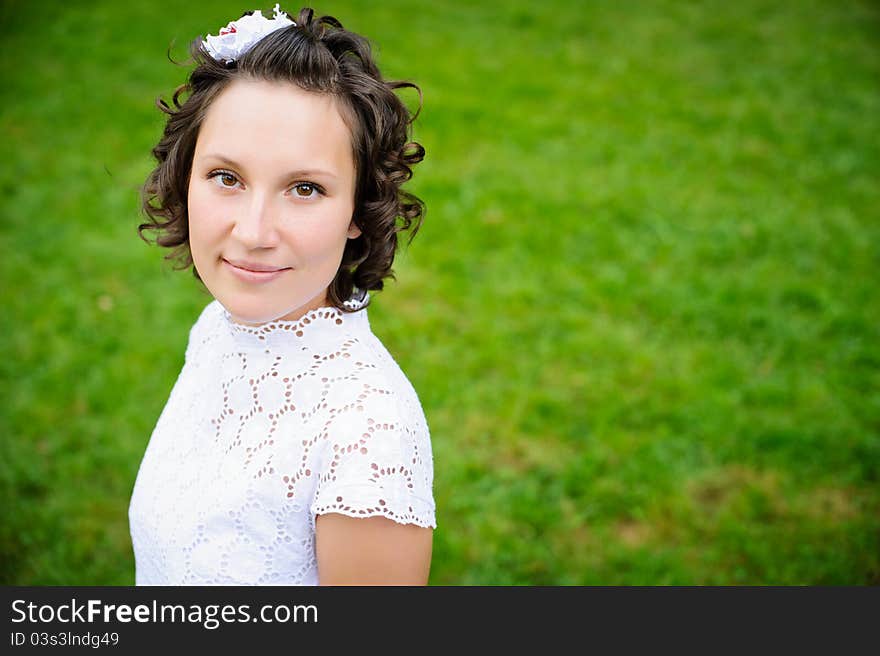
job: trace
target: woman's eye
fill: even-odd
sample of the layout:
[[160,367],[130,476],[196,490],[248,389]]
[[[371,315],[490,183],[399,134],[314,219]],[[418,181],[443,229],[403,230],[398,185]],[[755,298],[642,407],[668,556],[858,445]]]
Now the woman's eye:
[[235,176],[228,172],[218,171],[211,174],[211,178],[216,181],[217,186],[224,188],[232,189],[239,183]]
[[298,183],[293,188],[297,197],[304,198],[312,198],[320,192],[317,186],[311,183]]

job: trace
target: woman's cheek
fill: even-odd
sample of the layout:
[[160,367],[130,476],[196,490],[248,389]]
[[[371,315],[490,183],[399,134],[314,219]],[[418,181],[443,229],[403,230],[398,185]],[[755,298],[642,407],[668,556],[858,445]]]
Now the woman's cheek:
[[188,196],[188,217],[191,231],[200,223],[204,210],[204,195],[198,184],[194,185],[191,184]]
[[190,194],[189,219],[191,233],[196,232],[200,237],[210,238],[212,232],[217,232],[222,227],[224,207],[222,203],[215,198],[210,189],[205,189],[202,184]]

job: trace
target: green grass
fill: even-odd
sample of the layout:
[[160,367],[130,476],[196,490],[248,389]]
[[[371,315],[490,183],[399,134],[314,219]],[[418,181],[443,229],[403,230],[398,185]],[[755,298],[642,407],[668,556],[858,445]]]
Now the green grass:
[[[432,3],[392,0],[381,3],[335,2],[315,7],[374,40],[385,76],[415,80],[426,100],[415,135],[428,151],[410,186],[429,206],[423,229],[395,264],[398,280],[374,298],[370,322],[418,389],[433,434],[437,519],[432,584],[880,584],[880,301],[876,292],[880,246],[880,10],[872,2],[560,2]],[[158,250],[137,239],[138,196],[162,122],[153,102],[182,82],[186,71],[164,60],[167,46],[181,59],[187,42],[253,7],[239,3],[58,2],[46,10],[23,2],[4,2],[0,122],[7,152],[2,168],[0,363],[0,485],[5,513],[0,526],[0,584],[131,585],[135,576],[126,512],[140,457],[181,366],[189,327],[209,299],[187,272],[173,272]]]

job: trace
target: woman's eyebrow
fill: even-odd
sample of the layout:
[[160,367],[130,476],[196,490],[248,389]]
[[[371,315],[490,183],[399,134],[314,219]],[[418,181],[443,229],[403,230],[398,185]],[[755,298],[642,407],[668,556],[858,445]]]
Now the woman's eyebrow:
[[[315,168],[305,168],[292,171],[286,174],[285,178],[289,179],[299,177],[322,176],[334,179],[338,176],[331,171]],[[236,161],[221,154],[213,154],[208,154],[201,156],[205,159],[213,159],[233,168],[239,169],[242,167]]]

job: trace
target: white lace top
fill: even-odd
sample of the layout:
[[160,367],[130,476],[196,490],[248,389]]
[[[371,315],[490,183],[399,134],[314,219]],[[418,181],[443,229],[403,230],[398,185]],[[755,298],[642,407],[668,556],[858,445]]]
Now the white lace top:
[[315,515],[332,512],[355,517],[383,516],[399,522],[436,527],[432,490],[433,461],[428,427],[416,392],[385,347],[370,331],[365,300],[347,302],[354,314],[327,307],[311,311],[297,321],[275,321],[255,328],[236,323],[217,300],[209,303],[191,330],[183,368],[155,427],[138,473],[128,511],[138,585],[318,584],[315,544]]

